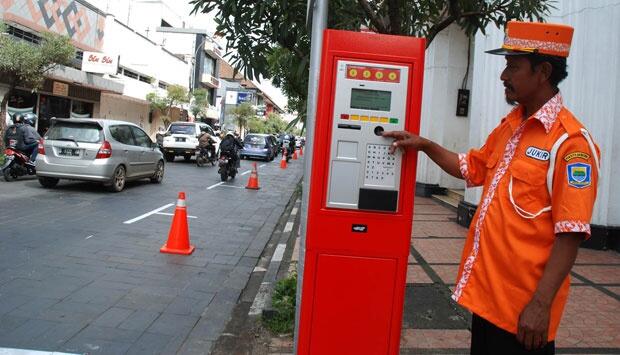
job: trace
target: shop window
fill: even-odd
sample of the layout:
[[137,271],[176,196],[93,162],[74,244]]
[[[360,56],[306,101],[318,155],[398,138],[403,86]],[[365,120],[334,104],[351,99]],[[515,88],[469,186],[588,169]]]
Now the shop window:
[[205,56],[204,61],[203,69],[203,73],[205,73],[215,77],[216,61],[216,60],[209,56]]
[[130,71],[126,69],[123,70],[123,75],[124,75],[130,78],[134,79],[138,79],[139,75],[137,73]]
[[153,79],[147,76],[140,75],[139,77],[139,81],[141,81],[149,84],[151,83]]
[[158,86],[162,89],[167,90],[168,86],[168,84],[162,81],[159,81]]
[[90,118],[92,117],[93,109],[94,104],[92,103],[82,101],[74,100],[72,102],[71,118]]
[[12,26],[7,26],[8,28],[7,30],[9,34],[16,38],[35,44],[39,44],[41,41],[41,37],[35,34],[20,29]]

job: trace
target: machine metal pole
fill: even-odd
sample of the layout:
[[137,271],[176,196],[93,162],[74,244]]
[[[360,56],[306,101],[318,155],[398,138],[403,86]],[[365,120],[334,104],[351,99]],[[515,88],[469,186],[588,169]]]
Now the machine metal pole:
[[305,249],[306,229],[311,172],[312,164],[314,129],[318,96],[318,83],[320,74],[322,46],[323,42],[323,32],[327,25],[328,4],[328,0],[308,0],[308,22],[312,22],[311,39],[311,46],[309,78],[306,124],[305,168],[304,170],[301,211],[300,246],[300,256],[298,264],[298,273],[296,303],[296,314],[294,348],[294,353],[297,353],[297,347],[302,289],[302,285],[305,257]]

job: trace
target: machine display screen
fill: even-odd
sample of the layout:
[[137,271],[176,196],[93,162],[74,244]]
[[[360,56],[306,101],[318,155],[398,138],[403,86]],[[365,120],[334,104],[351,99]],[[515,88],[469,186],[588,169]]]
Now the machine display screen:
[[372,90],[362,89],[357,89],[353,88],[351,94],[351,100],[350,107],[355,109],[359,109],[383,111],[390,111],[391,107],[391,92],[389,91]]

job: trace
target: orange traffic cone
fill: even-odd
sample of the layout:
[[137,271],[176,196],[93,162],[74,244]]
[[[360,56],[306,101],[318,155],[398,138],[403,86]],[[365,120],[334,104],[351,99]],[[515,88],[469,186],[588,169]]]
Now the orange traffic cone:
[[165,253],[187,255],[191,254],[195,248],[194,246],[190,245],[187,217],[187,211],[184,192],[180,192],[178,198],[174,215],[169,233],[168,239],[166,244],[160,248],[160,253]]
[[298,155],[303,156],[303,146],[300,146],[300,147],[299,151],[300,149],[300,154]]
[[293,160],[297,160],[298,158],[297,154],[297,150],[295,148],[292,158]]
[[282,158],[280,164],[280,168],[285,169],[287,168],[287,163],[286,161],[287,151],[285,147],[282,156]]
[[247,186],[244,188],[248,189],[251,189],[256,190],[260,189],[258,181],[257,165],[254,161],[253,166],[253,168],[250,175]]

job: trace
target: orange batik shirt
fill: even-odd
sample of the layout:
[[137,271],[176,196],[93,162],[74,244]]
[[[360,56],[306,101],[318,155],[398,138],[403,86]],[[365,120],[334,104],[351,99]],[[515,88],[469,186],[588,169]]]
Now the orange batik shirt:
[[[453,299],[463,306],[502,329],[516,334],[519,315],[532,298],[543,272],[558,233],[569,232],[583,232],[590,236],[590,221],[597,190],[599,152],[581,124],[564,106],[559,92],[527,120],[522,120],[522,106],[516,107],[489,136],[484,146],[459,155],[461,174],[470,187],[483,185],[483,193],[467,237],[463,252]],[[548,341],[555,338],[569,289],[568,275],[557,292],[551,308]]]

